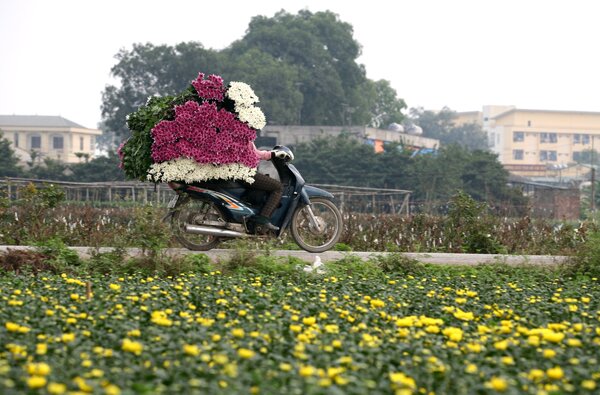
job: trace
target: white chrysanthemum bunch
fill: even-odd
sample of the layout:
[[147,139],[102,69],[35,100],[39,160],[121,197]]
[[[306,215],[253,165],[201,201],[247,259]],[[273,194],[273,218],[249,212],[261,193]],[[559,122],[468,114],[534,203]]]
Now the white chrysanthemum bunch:
[[225,96],[234,102],[234,108],[237,113],[240,120],[247,123],[251,127],[255,129],[262,129],[266,124],[266,118],[261,109],[253,105],[259,101],[258,97],[247,83],[240,82],[235,81],[230,83]]
[[253,177],[256,173],[256,168],[252,168],[238,163],[222,164],[218,165],[197,163],[194,159],[181,157],[173,160],[152,164],[148,172],[148,178],[150,181],[159,182],[182,181],[188,183],[210,180],[211,179],[240,179],[250,183],[255,182]]

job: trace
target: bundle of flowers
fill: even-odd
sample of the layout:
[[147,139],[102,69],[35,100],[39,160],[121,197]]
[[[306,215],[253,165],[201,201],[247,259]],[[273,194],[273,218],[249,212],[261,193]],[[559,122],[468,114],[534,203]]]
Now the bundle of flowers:
[[259,100],[249,85],[242,82],[232,82],[226,87],[221,76],[211,75],[205,80],[203,73],[199,73],[198,77],[187,90],[176,96],[151,97],[146,104],[127,117],[127,124],[132,133],[131,137],[120,146],[118,151],[121,158],[121,166],[128,177],[157,182],[182,181],[188,183],[213,179],[238,179],[252,182],[259,160],[256,156],[250,143],[256,138],[256,131],[264,127],[266,123],[265,116],[259,108],[254,106]]

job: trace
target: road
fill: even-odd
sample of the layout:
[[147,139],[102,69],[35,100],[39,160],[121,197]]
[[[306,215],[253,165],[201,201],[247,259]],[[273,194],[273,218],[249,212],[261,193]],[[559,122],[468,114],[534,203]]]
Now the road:
[[[455,265],[474,265],[496,263],[501,263],[511,265],[554,265],[564,262],[569,258],[562,256],[534,255],[503,255],[481,254],[443,253],[401,253],[406,257],[423,263]],[[357,256],[364,260],[379,255],[390,254],[386,252],[351,252],[329,251],[321,253],[311,253],[304,251],[280,250],[274,250],[269,252],[275,256],[292,256],[312,263],[318,255],[322,262],[338,260],[348,255]],[[168,255],[179,256],[185,254],[204,253],[212,260],[225,259],[231,254],[233,250],[223,249],[215,249],[204,252],[197,252],[179,248],[173,248],[165,250]],[[69,247],[83,258],[89,257],[92,249],[88,247]],[[35,247],[22,246],[0,246],[0,254],[10,249],[16,250],[33,249]],[[139,255],[140,250],[136,248],[129,248],[126,253],[131,256]],[[104,246],[98,252],[106,252],[112,249]],[[263,253],[259,249],[258,253]]]

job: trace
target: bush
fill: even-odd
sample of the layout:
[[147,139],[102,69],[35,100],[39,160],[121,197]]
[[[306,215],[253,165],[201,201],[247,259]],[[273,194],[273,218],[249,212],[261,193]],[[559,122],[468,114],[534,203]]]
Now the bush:
[[386,255],[378,255],[371,259],[375,265],[381,269],[384,273],[389,274],[414,275],[423,272],[423,264],[416,260],[408,257],[400,253],[391,253]]
[[566,269],[575,274],[581,274],[593,277],[600,277],[600,232],[596,231],[589,234],[586,241],[580,247],[576,254],[567,265]]

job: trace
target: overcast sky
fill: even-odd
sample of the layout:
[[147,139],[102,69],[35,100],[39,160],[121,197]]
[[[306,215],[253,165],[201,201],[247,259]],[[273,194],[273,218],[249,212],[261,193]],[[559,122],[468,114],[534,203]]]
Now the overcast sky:
[[515,105],[519,108],[584,111],[600,111],[600,22],[600,2],[593,0],[546,1],[528,0],[398,0],[341,1],[317,0],[232,0],[211,2],[194,0],[0,0],[0,115],[59,115],[90,128],[95,128],[100,120],[101,93],[106,85],[117,83],[110,77],[110,69],[116,62],[114,55],[122,48],[131,49],[133,43],[173,44],[197,40],[207,48],[222,49],[243,36],[251,17],[258,15],[272,16],[281,9],[294,13],[301,9],[333,11],[353,26],[355,39],[362,45],[362,55],[357,61],[365,65],[369,79],[387,79],[409,106],[437,110],[445,106],[457,111],[475,111],[487,104]]

